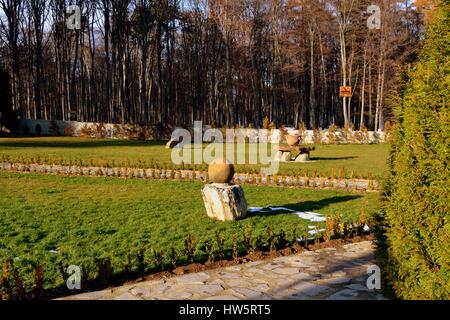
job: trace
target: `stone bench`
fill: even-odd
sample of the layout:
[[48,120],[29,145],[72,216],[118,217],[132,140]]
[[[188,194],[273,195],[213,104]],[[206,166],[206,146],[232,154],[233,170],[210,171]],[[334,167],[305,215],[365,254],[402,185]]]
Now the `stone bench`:
[[[275,157],[274,161],[286,162],[290,162],[292,161],[297,162],[301,162],[310,161],[310,152],[315,150],[315,147],[288,146],[275,146],[274,149],[277,153]],[[294,158],[293,158],[291,153],[295,151],[300,153]]]

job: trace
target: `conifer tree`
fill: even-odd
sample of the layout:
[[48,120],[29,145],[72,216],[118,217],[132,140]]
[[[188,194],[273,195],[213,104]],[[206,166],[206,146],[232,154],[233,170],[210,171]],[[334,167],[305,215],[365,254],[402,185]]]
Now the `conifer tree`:
[[450,106],[450,11],[450,0],[443,0],[437,8],[427,29],[427,36],[417,64],[403,79],[403,85],[399,92],[399,102],[396,112],[397,121],[390,162],[391,168],[384,199],[384,212],[387,259],[384,266],[385,276],[397,297],[404,299],[449,299],[450,287],[450,180],[449,158],[450,134],[449,126]]

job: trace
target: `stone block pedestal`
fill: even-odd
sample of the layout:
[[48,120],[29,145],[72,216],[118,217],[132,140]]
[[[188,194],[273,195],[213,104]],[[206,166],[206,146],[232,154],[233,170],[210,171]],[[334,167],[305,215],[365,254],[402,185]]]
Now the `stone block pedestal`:
[[308,153],[302,153],[304,154],[299,154],[295,160],[295,162],[309,162],[310,160],[310,154]]
[[248,206],[241,186],[235,185],[214,183],[212,184],[208,184],[203,188],[202,193],[203,198],[208,217],[222,221],[233,221],[245,218],[248,210]]

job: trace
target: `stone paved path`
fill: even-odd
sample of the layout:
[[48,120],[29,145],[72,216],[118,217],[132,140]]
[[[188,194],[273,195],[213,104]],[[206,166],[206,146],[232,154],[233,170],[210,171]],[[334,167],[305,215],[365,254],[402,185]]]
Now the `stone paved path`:
[[335,300],[348,299],[385,299],[381,293],[368,290],[366,286],[368,266],[376,264],[374,254],[374,246],[372,242],[367,241],[359,243],[346,245],[342,248],[327,248],[269,260],[252,262],[245,264],[158,280],[146,281],[121,287],[67,297],[62,299],[77,300],[83,299],[98,300],[108,299],[120,300],[147,299],[151,300],[160,299],[214,299],[218,300],[245,299],[331,299]]

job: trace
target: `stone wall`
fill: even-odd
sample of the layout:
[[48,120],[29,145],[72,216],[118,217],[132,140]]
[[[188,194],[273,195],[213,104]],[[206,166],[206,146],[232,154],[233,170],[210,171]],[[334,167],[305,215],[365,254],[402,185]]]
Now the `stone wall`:
[[[141,127],[136,125],[106,124],[92,123],[88,122],[66,121],[32,120],[26,119],[20,121],[19,128],[21,133],[32,134],[38,134],[37,128],[40,127],[40,135],[47,136],[61,135],[74,136],[88,136],[100,138],[127,139],[140,139],[144,140],[165,139],[169,139],[170,132],[162,132],[156,128],[152,127]],[[386,142],[387,136],[384,132],[380,131],[376,132],[372,131],[358,131],[338,129],[332,131],[326,130],[305,130],[301,132],[293,128],[286,128],[288,134],[300,134],[303,139],[303,143],[310,144],[318,143],[327,144],[373,144]],[[282,140],[283,132],[279,129],[259,131],[258,129],[242,129],[236,130],[236,137],[228,137],[224,134],[226,129],[214,129],[222,132],[224,136],[224,140],[245,141],[249,143],[265,142],[278,143]],[[211,130],[210,126],[204,126],[202,131]],[[189,128],[193,137],[193,128]]]
[[[67,176],[95,176],[165,180],[188,181],[196,181],[204,183],[208,181],[208,171],[193,171],[187,170],[127,168],[121,167],[110,168],[106,167],[86,167],[70,165],[69,166],[45,164],[27,163],[18,163],[0,162],[0,171],[7,171],[25,173],[42,173]],[[265,176],[258,174],[254,174],[236,173],[232,183],[239,184],[269,185],[273,186],[324,189],[352,190],[357,191],[378,191],[381,187],[381,183],[375,180],[359,179],[340,179],[320,177],[280,176]]]

